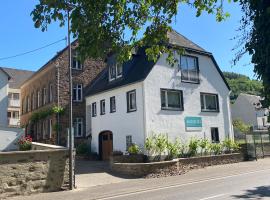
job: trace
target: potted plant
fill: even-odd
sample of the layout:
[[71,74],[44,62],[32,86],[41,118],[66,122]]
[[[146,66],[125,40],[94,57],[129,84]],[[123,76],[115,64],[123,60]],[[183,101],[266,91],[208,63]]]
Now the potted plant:
[[32,146],[32,139],[29,135],[25,137],[24,135],[18,142],[19,150],[22,151],[26,151],[31,150]]

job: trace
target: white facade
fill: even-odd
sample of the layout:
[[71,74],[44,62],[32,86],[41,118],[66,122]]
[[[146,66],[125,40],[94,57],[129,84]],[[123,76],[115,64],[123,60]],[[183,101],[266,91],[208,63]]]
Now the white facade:
[[[86,123],[87,128],[92,134],[92,151],[99,152],[99,134],[103,131],[111,131],[113,134],[113,149],[126,152],[126,136],[132,135],[132,142],[137,144],[143,147],[145,139],[153,133],[161,133],[168,134],[169,139],[173,140],[178,137],[185,141],[189,139],[193,136],[200,138],[207,138],[211,141],[211,128],[218,128],[220,142],[226,137],[233,138],[233,132],[231,122],[229,94],[229,90],[227,87],[210,56],[196,54],[197,59],[198,57],[200,84],[186,83],[181,82],[181,72],[177,66],[173,68],[167,64],[165,54],[160,58],[146,78],[145,80],[135,83],[95,94],[86,98]],[[183,94],[183,101],[184,111],[161,110],[161,88],[182,90]],[[200,92],[217,94],[219,102],[219,112],[201,112]],[[193,131],[186,131],[185,117],[200,117],[202,121],[202,126],[201,130]],[[136,89],[136,98],[137,110],[134,112],[127,112],[127,101],[126,92]],[[116,102],[116,112],[110,114],[110,97],[115,96]],[[105,115],[100,115],[100,102],[103,98],[106,102],[106,111]],[[91,117],[91,104],[96,102],[97,112],[97,116]]]
[[270,125],[268,121],[269,110],[265,108],[261,108],[260,99],[262,99],[258,96],[246,94],[240,94],[233,105],[231,106],[232,108],[232,116],[233,120],[240,119],[246,124],[250,125],[254,127],[254,129],[262,129]]
[[8,80],[9,78],[7,74],[5,73],[0,69],[0,126],[6,127],[8,124],[7,114],[8,102]]

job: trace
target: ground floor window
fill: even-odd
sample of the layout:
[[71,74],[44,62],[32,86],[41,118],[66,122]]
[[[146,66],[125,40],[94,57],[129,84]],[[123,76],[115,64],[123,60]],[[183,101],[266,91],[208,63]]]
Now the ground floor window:
[[219,137],[219,131],[217,127],[212,127],[211,130],[211,137],[212,143],[219,143],[220,142]]
[[132,144],[132,136],[131,135],[127,135],[126,138],[126,150],[130,149],[129,148]]
[[74,136],[75,137],[82,137],[83,135],[83,118],[74,118],[73,122]]
[[45,139],[46,137],[46,123],[45,119],[42,123],[42,138]]
[[48,125],[50,126],[48,126],[49,138],[52,138],[52,119],[49,119]]
[[164,110],[183,110],[183,94],[181,90],[163,89],[161,89],[161,108]]

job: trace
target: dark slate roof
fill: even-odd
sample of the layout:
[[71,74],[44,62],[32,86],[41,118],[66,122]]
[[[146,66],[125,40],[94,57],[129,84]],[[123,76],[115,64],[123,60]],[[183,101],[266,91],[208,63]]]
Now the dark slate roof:
[[1,66],[0,69],[8,78],[9,81],[11,77],[10,76]]
[[[92,82],[87,88],[85,92],[86,96],[90,96],[105,91],[122,86],[138,82],[144,80],[150,72],[155,64],[153,61],[148,61],[147,55],[145,53],[144,49],[140,49],[135,55],[134,54],[130,60],[123,64],[123,74],[122,78],[117,79],[114,81],[109,82],[108,69],[109,64]],[[203,55],[210,57],[219,73],[227,87],[230,91],[230,88],[228,84],[213,55],[202,48],[185,37],[175,31],[171,31],[173,32],[168,33],[169,40],[171,45],[175,47],[180,47],[184,48],[188,52],[195,53]]]
[[19,89],[23,82],[24,82],[31,77],[34,73],[33,71],[25,70],[14,69],[12,68],[1,67],[3,70],[4,71],[11,77],[9,81],[9,86],[10,88]]
[[108,67],[105,68],[96,78],[88,88],[86,88],[86,93],[85,91],[86,96],[98,93],[118,87],[129,84],[138,82],[144,80],[151,70],[155,64],[154,62],[150,61],[148,61],[148,59],[145,53],[144,49],[141,49],[128,61],[123,64],[123,73],[122,78],[117,79],[113,81],[109,82],[108,71]]
[[172,32],[168,32],[169,43],[172,45],[180,47],[182,47],[195,50],[206,52],[206,50],[201,47],[190,40],[181,34],[177,32],[174,30],[170,31]]

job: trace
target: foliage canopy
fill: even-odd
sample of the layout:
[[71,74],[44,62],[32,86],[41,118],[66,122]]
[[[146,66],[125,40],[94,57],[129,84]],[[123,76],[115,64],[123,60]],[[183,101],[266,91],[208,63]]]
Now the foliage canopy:
[[[188,0],[121,0],[104,0],[100,1],[92,0],[40,0],[31,14],[36,28],[41,28],[42,31],[47,31],[48,25],[55,21],[60,21],[60,26],[64,26],[67,20],[67,10],[70,10],[71,30],[75,38],[77,38],[80,45],[78,49],[82,58],[91,57],[105,58],[110,53],[117,53],[119,60],[128,60],[131,56],[133,50],[142,46],[147,47],[146,54],[150,60],[156,61],[160,54],[167,52],[169,56],[169,61],[173,61],[173,52],[168,46],[167,32],[171,30],[171,24],[172,24],[181,4],[185,4],[195,9],[197,18],[204,12],[215,15],[217,21],[221,21],[230,15],[223,11],[223,0],[196,0],[192,1]],[[231,2],[231,0],[226,1]]]

